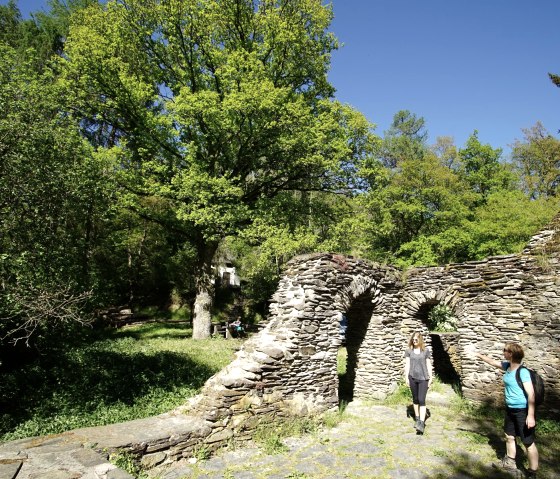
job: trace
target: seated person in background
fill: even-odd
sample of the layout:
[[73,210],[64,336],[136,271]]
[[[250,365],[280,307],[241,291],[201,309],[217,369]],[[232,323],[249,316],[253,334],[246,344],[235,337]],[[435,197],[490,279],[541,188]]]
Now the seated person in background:
[[245,332],[244,327],[239,318],[238,317],[236,320],[231,323],[230,324],[230,328],[233,336],[235,337],[239,337],[243,336]]

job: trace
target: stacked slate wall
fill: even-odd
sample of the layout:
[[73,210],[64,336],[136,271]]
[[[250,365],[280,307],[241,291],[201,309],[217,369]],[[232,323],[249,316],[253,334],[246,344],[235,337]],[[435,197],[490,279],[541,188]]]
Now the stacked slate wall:
[[[342,314],[349,314],[349,330],[352,334],[360,331],[358,340],[348,338],[348,350],[353,351],[359,371],[365,364],[359,350],[373,319],[372,310],[384,310],[385,290],[394,291],[398,282],[398,276],[393,268],[370,264],[360,260],[331,254],[317,254],[297,258],[289,263],[270,306],[270,316],[264,329],[246,342],[232,363],[207,382],[202,393],[183,409],[186,413],[200,416],[213,424],[214,434],[219,437],[233,433],[239,438],[248,437],[262,415],[282,416],[322,411],[338,404],[337,356],[341,341],[339,322]],[[394,367],[387,363],[383,348],[379,348],[378,362],[373,371],[364,366],[366,377],[372,374],[380,380],[385,376],[380,371]]]
[[[560,286],[558,246],[560,216],[552,225],[534,237],[522,254],[494,257],[481,261],[430,268],[415,268],[405,272],[353,258],[327,253],[297,257],[288,263],[270,306],[270,313],[264,328],[245,342],[232,363],[207,381],[201,394],[182,407],[155,419],[174,426],[166,433],[161,426],[119,447],[144,456],[145,464],[157,464],[191,456],[196,449],[202,447],[212,450],[227,444],[234,435],[237,440],[250,439],[262,418],[302,415],[323,411],[339,404],[339,382],[337,372],[337,357],[341,342],[338,323],[344,313],[348,318],[346,348],[348,352],[346,382],[353,398],[382,398],[395,389],[403,374],[403,356],[410,334],[420,330],[437,351],[434,364],[442,363],[457,376],[466,397],[481,401],[500,402],[502,388],[498,372],[472,356],[478,350],[499,359],[505,342],[518,341],[525,347],[527,363],[539,370],[547,384],[546,408],[557,412],[560,407],[560,324],[559,320]],[[448,305],[458,319],[458,331],[451,334],[430,334],[426,326],[427,313],[436,304]],[[106,450],[119,449],[105,440],[94,441]],[[87,436],[97,437],[91,430]]]
[[411,272],[402,292],[403,304],[401,319],[403,325],[413,326],[423,320],[414,315],[423,304],[436,302],[450,306],[458,320],[458,330],[456,335],[441,335],[450,351],[451,361],[460,379],[463,392],[467,398],[495,403],[501,401],[502,388],[499,371],[472,357],[475,350],[499,359],[503,357],[502,351],[504,343],[511,341],[520,343],[525,349],[527,364],[539,370],[547,383],[549,394],[547,401],[549,406],[558,408],[560,385],[557,371],[560,366],[559,342],[560,336],[560,327],[558,319],[559,287],[557,272],[544,271],[534,255],[492,257],[484,261],[453,265],[443,268],[433,268]]
[[[234,435],[239,439],[248,438],[264,415],[273,416],[301,415],[325,410],[338,404],[337,354],[340,346],[339,321],[343,313],[348,319],[346,346],[348,352],[346,380],[354,398],[383,398],[395,389],[403,375],[403,353],[410,335],[415,331],[421,331],[429,344],[433,342],[439,356],[446,358],[446,368],[455,374],[466,397],[477,401],[500,402],[502,389],[499,372],[472,356],[476,350],[500,359],[505,341],[521,342],[526,352],[526,362],[540,371],[547,384],[546,407],[560,408],[560,324],[558,317],[560,294],[560,277],[558,273],[558,217],[553,224],[534,237],[522,254],[492,257],[485,260],[430,268],[416,268],[403,272],[391,267],[333,254],[317,254],[298,257],[289,262],[271,303],[266,327],[246,342],[232,363],[207,382],[202,393],[181,411],[203,418],[211,429],[204,442],[217,447]],[[427,313],[436,304],[447,305],[458,319],[458,332],[448,334],[430,333],[426,325]]]
[[[417,329],[427,335],[426,323],[427,311],[436,304],[443,304],[450,308],[458,320],[458,331],[452,334],[433,334],[427,337],[438,343],[440,354],[447,356],[446,368],[454,369],[465,397],[473,400],[497,403],[502,401],[502,386],[499,372],[472,356],[476,350],[498,359],[503,357],[502,349],[505,342],[518,342],[525,348],[525,364],[538,370],[547,384],[546,408],[558,413],[560,408],[560,325],[559,316],[560,294],[559,257],[559,216],[546,228],[534,237],[521,254],[492,257],[484,260],[431,268],[413,268],[402,275],[402,287],[386,304],[399,304],[395,310],[378,311],[379,316],[396,316],[395,327],[392,331],[385,330],[386,341],[392,341],[402,336],[401,349],[395,348],[393,355],[396,365],[402,356],[402,349],[408,335]],[[365,396],[368,390],[383,390],[383,382],[358,385],[357,390]],[[389,374],[386,380],[396,381],[399,374]]]

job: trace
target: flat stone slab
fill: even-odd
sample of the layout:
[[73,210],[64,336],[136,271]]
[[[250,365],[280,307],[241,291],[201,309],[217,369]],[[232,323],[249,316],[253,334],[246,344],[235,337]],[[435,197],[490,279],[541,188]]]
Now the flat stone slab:
[[56,435],[28,438],[0,444],[0,479],[134,479],[131,475],[110,463],[107,456],[108,451],[124,449],[144,451],[150,449],[155,450],[168,448],[190,437],[206,436],[210,431],[208,423],[200,418],[174,413],[167,413],[153,417],[98,427],[83,428]]
[[4,463],[0,461],[0,479],[14,479],[17,475],[23,463],[24,462],[15,460],[11,462]]
[[140,444],[149,444],[163,441],[178,442],[186,436],[190,435],[194,432],[201,433],[209,428],[208,424],[202,419],[190,416],[169,413],[147,418],[104,426],[76,429],[71,432],[77,439],[89,444],[109,449],[125,448]]

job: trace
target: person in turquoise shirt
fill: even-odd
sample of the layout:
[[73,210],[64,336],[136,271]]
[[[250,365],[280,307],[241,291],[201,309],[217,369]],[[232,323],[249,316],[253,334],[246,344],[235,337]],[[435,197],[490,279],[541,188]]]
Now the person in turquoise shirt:
[[519,437],[526,448],[529,465],[526,476],[528,478],[537,478],[539,456],[535,441],[535,428],[536,424],[535,413],[535,397],[534,390],[530,375],[526,368],[520,368],[520,379],[523,386],[523,390],[519,385],[516,378],[517,369],[521,367],[521,363],[524,357],[524,350],[519,344],[510,342],[505,344],[503,351],[505,361],[499,361],[479,353],[475,353],[476,357],[497,368],[503,372],[504,393],[506,407],[504,425],[504,429],[506,441],[506,454],[500,462],[492,465],[513,473],[522,478],[521,472],[517,468],[515,459],[516,455],[516,446],[515,437]]

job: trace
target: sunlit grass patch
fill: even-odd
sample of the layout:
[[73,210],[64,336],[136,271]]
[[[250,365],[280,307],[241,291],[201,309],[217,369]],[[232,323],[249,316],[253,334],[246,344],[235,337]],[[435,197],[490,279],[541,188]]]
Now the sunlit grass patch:
[[342,402],[339,407],[335,410],[330,410],[321,415],[321,421],[324,426],[328,428],[334,428],[344,420],[345,415],[345,411],[347,403]]
[[322,416],[313,416],[309,417],[294,417],[278,419],[271,419],[267,418],[262,420],[257,427],[253,439],[267,454],[280,454],[288,451],[289,449],[283,441],[289,437],[298,437],[316,433],[324,424]]
[[345,347],[341,347],[338,349],[337,358],[337,372],[339,376],[343,376],[346,372],[347,368],[347,351]]
[[9,401],[9,409],[4,408],[0,417],[0,439],[7,440],[57,433],[81,427],[101,425],[153,416],[177,407],[199,392],[206,380],[230,362],[241,341],[190,340],[191,331],[183,325],[154,322],[105,332],[91,337],[90,341],[68,347],[55,349],[49,354],[3,378],[18,401]]
[[436,448],[434,450],[433,448],[432,454],[437,457],[448,457],[449,455],[449,451],[444,449]]
[[412,404],[412,394],[410,388],[403,381],[398,384],[396,390],[388,396],[381,402],[385,405],[405,405]]

